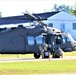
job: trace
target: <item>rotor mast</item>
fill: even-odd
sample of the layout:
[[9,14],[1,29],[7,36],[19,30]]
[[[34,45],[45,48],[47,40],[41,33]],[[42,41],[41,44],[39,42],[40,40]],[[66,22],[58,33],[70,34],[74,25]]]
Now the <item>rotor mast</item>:
[[29,12],[27,10],[26,13],[33,19],[34,19],[40,24],[46,27],[48,26],[40,20],[42,19],[36,17]]

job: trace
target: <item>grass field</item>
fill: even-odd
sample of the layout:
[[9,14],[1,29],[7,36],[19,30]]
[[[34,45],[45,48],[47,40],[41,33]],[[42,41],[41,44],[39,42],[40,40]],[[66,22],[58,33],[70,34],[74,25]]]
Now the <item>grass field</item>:
[[76,56],[76,51],[71,51],[73,52],[64,52],[64,56]]
[[44,74],[59,73],[76,73],[76,60],[63,60],[61,61],[38,61],[24,62],[16,62],[4,63],[0,63],[0,75],[24,75],[39,74]]
[[[0,63],[0,75],[30,75],[35,74],[33,75],[40,74],[47,74],[56,73],[54,74],[59,73],[76,73],[76,60],[55,60],[57,61],[52,60],[48,60],[46,61],[32,61],[18,62],[12,62]],[[33,55],[4,55],[0,55],[0,58],[17,58],[17,56],[19,56],[19,58],[33,57]],[[68,52],[63,54],[67,56],[68,55],[74,55],[75,57],[76,53],[76,52]]]
[[[33,57],[34,59],[33,54],[2,54],[4,55],[0,54],[0,59],[3,58],[1,59],[6,58],[28,58]],[[76,51],[72,51],[74,52],[64,52],[64,56],[76,56]]]
[[1,59],[6,58],[28,58],[33,57],[33,54],[2,54],[4,55],[0,54],[0,59],[3,58]]

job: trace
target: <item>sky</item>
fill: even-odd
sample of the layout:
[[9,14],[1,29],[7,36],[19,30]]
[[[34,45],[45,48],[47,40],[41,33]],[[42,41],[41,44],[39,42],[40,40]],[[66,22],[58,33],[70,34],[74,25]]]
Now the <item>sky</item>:
[[30,13],[34,12],[35,13],[40,13],[49,11],[53,8],[54,4],[57,4],[58,6],[63,4],[71,6],[73,6],[75,2],[75,0],[0,0],[0,12],[2,12],[2,17],[6,17],[11,16],[21,15],[27,11],[31,12]]

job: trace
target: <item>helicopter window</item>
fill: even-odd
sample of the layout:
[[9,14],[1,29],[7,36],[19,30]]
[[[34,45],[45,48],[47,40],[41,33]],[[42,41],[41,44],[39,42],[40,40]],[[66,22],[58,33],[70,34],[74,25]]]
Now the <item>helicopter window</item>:
[[65,36],[62,35],[63,44],[67,43],[66,42]]
[[61,36],[56,36],[55,40],[56,38],[56,44],[61,44]]
[[30,45],[34,45],[34,37],[30,36],[28,38],[28,44]]
[[36,39],[36,43],[38,44],[42,44],[42,36],[37,36]]
[[69,33],[67,33],[67,41],[70,42],[75,41]]

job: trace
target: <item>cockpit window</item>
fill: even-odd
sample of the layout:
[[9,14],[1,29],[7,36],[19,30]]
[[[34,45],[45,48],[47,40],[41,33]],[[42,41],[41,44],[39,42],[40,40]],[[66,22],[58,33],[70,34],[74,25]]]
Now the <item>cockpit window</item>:
[[66,39],[64,35],[62,35],[62,38],[63,44],[66,44]]
[[28,44],[30,45],[34,45],[34,37],[32,36],[28,36]]
[[69,33],[67,33],[67,41],[70,42],[75,41]]
[[56,44],[61,44],[61,36],[59,35],[55,37],[56,40]]
[[36,36],[36,43],[38,44],[42,44],[42,36],[40,35],[41,36]]

